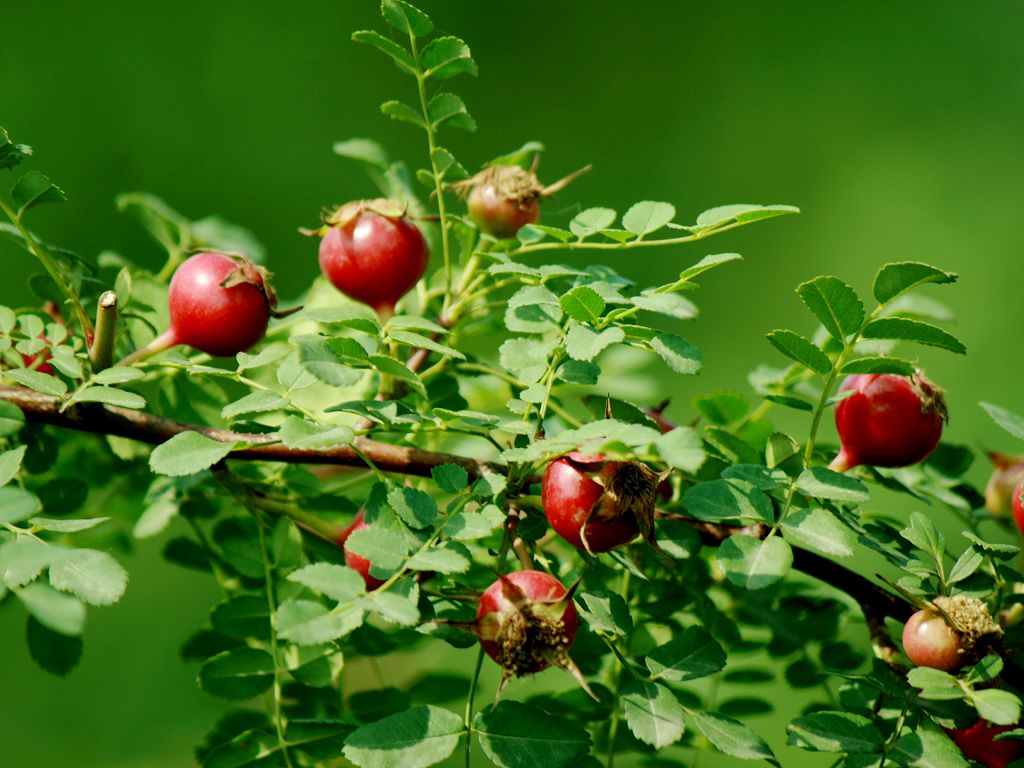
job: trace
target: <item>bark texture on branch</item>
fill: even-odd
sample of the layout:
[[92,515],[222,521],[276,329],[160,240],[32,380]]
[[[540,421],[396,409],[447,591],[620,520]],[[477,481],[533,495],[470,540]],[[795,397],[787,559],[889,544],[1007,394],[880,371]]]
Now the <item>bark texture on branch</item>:
[[156,445],[182,432],[193,431],[222,442],[245,443],[246,447],[231,452],[229,458],[362,467],[367,466],[360,452],[382,471],[429,477],[432,468],[449,463],[463,466],[471,476],[478,477],[486,472],[505,474],[508,470],[501,465],[452,454],[427,451],[412,447],[398,446],[358,437],[354,445],[318,450],[301,450],[288,447],[278,442],[274,434],[244,433],[192,424],[139,411],[101,404],[80,404],[60,413],[61,399],[20,387],[0,386],[0,398],[21,408],[30,423],[48,424],[73,430],[121,437]]

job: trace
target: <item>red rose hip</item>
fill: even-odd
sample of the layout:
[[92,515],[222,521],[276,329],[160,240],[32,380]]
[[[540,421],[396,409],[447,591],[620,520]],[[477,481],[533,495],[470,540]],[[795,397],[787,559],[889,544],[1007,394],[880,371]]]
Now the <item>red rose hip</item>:
[[365,520],[365,510],[359,510],[352,522],[341,531],[336,539],[337,544],[343,548],[346,565],[361,575],[368,591],[372,591],[384,584],[384,580],[378,579],[369,574],[373,563],[366,559],[345,548],[345,543],[354,532],[365,529],[369,527]]
[[322,236],[319,251],[319,261],[322,272],[337,289],[349,297],[372,307],[384,317],[390,317],[396,304],[422,277],[427,267],[429,255],[426,243],[419,230],[406,214],[406,206],[391,200],[357,201],[341,207],[327,218],[325,226],[319,232]]
[[928,457],[937,447],[947,415],[942,391],[918,371],[912,377],[890,374],[861,374],[848,377],[840,387],[840,392],[854,391],[837,405],[835,418],[842,449],[829,467],[841,472],[855,466],[902,467],[918,463]]
[[1024,742],[1014,739],[994,740],[999,734],[1016,729],[1019,725],[1008,725],[998,726],[990,725],[984,720],[980,720],[968,729],[951,729],[947,732],[966,758],[976,761],[987,768],[1005,768],[1011,763],[1024,757]]
[[1013,517],[1019,530],[1024,534],[1024,497],[1024,478],[1014,488],[1011,499],[1011,506]]

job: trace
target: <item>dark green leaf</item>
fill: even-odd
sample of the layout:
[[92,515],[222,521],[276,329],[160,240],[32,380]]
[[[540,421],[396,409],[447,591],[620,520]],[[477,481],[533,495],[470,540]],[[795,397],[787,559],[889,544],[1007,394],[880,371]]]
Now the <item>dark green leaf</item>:
[[876,320],[870,323],[866,328],[863,335],[867,339],[887,339],[913,342],[945,349],[958,354],[966,354],[966,347],[957,338],[936,326],[920,321],[896,317],[889,317]]
[[618,593],[603,591],[583,592],[578,595],[581,612],[593,631],[601,632],[620,636],[629,634],[633,628],[633,621],[629,610],[623,598]]
[[0,400],[0,438],[5,438],[16,434],[25,426],[25,418],[23,412],[16,406],[9,402]]
[[828,510],[817,508],[795,510],[789,513],[783,521],[781,526],[788,540],[799,545],[831,555],[839,557],[850,557],[854,554],[855,536],[851,530],[845,526]]
[[404,0],[382,0],[381,6],[382,16],[388,24],[404,34],[419,37],[423,37],[430,34],[433,29],[433,24],[427,15],[409,3]]
[[83,643],[81,637],[65,635],[50,629],[30,615],[27,622],[27,642],[30,655],[39,666],[49,673],[63,677],[76,667],[82,655]]
[[380,109],[384,115],[398,121],[408,122],[425,128],[425,126],[421,112],[402,102],[395,100],[390,100],[381,104]]
[[477,65],[473,60],[468,45],[458,37],[447,36],[434,39],[423,48],[420,58],[426,76],[441,79],[446,79],[462,73],[477,75]]
[[10,139],[9,135],[4,128],[0,125],[0,169],[9,169],[15,167],[23,158],[32,155],[32,148],[26,145],[13,143]]
[[839,341],[845,341],[846,337],[860,329],[865,317],[863,303],[854,290],[834,276],[820,276],[798,286],[797,291],[804,303],[821,322],[829,333]]
[[710,522],[719,522],[727,520],[740,520],[770,523],[774,522],[774,512],[771,501],[766,495],[751,484],[741,480],[720,480],[697,483],[688,489],[683,496],[683,503],[690,515],[698,519]]
[[787,743],[811,750],[837,753],[844,752],[855,754],[873,753],[881,749],[884,740],[876,725],[866,717],[856,714],[840,712],[819,712],[811,715],[794,719],[787,728],[789,735]]
[[11,192],[11,197],[16,207],[19,216],[25,211],[39,204],[51,202],[63,202],[67,199],[65,193],[46,176],[38,171],[32,170],[23,175],[14,186]]
[[201,689],[210,694],[224,698],[242,700],[254,697],[269,689],[274,679],[274,660],[267,652],[251,648],[243,647],[223,652],[209,659],[200,667],[198,681]]
[[698,711],[692,715],[695,726],[715,748],[724,754],[746,760],[764,760],[774,765],[779,765],[771,749],[766,742],[746,725],[730,717],[716,713]]
[[416,68],[411,55],[407,50],[390,39],[385,37],[374,31],[363,30],[353,33],[352,37],[354,41],[368,44],[376,48],[392,58],[399,67],[408,73],[415,73]]
[[982,402],[981,406],[997,424],[1010,434],[1019,439],[1024,440],[1024,419],[1016,414],[993,404]]
[[844,364],[841,370],[842,374],[875,374],[888,373],[907,376],[915,374],[916,366],[908,361],[899,358],[883,356],[876,357],[865,357],[853,360]]
[[645,662],[654,680],[660,679],[675,683],[701,678],[721,671],[726,666],[726,654],[722,647],[708,631],[702,627],[694,626],[687,629],[681,634],[650,652]]
[[445,464],[431,469],[431,474],[435,482],[443,490],[450,493],[459,493],[463,491],[468,484],[468,472],[462,467],[455,464]]
[[774,347],[787,356],[813,371],[820,374],[829,374],[832,370],[832,364],[828,357],[819,348],[806,338],[790,330],[775,330],[767,334],[767,338]]
[[590,736],[578,723],[515,701],[505,700],[478,713],[473,725],[484,751],[493,764],[501,768],[531,768],[538,765],[547,768],[563,768],[572,764],[590,749]]
[[429,102],[427,111],[431,123],[435,128],[445,124],[471,132],[476,130],[476,122],[469,113],[461,98],[452,93],[441,92],[436,94]]

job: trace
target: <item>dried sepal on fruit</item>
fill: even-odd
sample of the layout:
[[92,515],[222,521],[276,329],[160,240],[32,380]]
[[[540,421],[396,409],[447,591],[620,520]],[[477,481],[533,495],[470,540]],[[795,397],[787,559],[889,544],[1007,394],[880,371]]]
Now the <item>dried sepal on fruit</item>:
[[591,553],[607,551],[629,542],[639,533],[656,549],[654,524],[656,499],[659,487],[668,476],[668,471],[659,473],[641,462],[613,461],[601,455],[585,455],[578,452],[571,452],[549,463],[542,478],[542,502],[546,516],[553,529],[570,544]]
[[963,595],[937,597],[924,609],[917,611],[905,624],[902,639],[907,656],[916,666],[926,666],[949,672],[955,672],[965,666],[973,664],[988,654],[1001,654],[1003,650],[1002,629],[992,618],[984,601]]
[[572,600],[578,582],[568,590],[553,576],[537,570],[523,570],[500,576],[482,594],[478,604],[476,620],[468,628],[477,635],[485,652],[501,666],[503,674],[498,697],[510,678],[531,675],[553,666],[569,672],[589,695],[596,698],[579,669],[569,655],[578,628],[578,615]]

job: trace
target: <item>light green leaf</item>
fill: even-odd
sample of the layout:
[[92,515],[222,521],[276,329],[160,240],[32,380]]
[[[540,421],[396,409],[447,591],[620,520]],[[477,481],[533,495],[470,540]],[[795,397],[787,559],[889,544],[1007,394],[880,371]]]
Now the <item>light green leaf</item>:
[[93,402],[131,409],[143,409],[146,405],[146,399],[135,393],[113,387],[103,386],[90,386],[76,392],[68,401],[72,403],[79,402]]
[[857,503],[866,502],[869,498],[868,488],[859,480],[823,467],[813,467],[803,471],[797,481],[797,489],[809,496],[844,502]]
[[774,584],[785,576],[792,567],[793,555],[791,547],[783,538],[776,536],[763,540],[743,534],[738,534],[730,537],[723,542],[718,551],[718,562],[730,582],[739,587],[750,590],[759,590]]
[[121,564],[106,552],[90,549],[67,549],[51,562],[49,573],[50,584],[56,589],[71,592],[82,601],[97,606],[110,605],[120,600],[128,584],[128,574]]
[[[0,453],[0,486],[3,486],[10,482],[17,474],[20,469],[27,447],[23,445],[13,449]],[[4,506],[0,503],[0,519],[6,516]]]
[[431,475],[438,487],[449,493],[460,493],[468,486],[468,474],[466,469],[456,464],[445,464],[431,469]]
[[465,573],[471,565],[471,558],[469,552],[461,545],[450,543],[444,545],[416,553],[408,562],[407,566],[412,570],[429,571],[446,574],[453,573]]
[[404,0],[382,0],[381,7],[382,16],[388,24],[403,34],[418,37],[423,37],[430,34],[433,29],[433,23],[427,15],[409,3]]
[[648,311],[682,320],[694,319],[698,314],[698,309],[694,303],[680,294],[662,292],[646,291],[641,294],[630,298],[631,303],[638,308]]
[[841,523],[830,511],[818,508],[793,510],[783,521],[781,527],[788,540],[804,547],[838,557],[851,557],[854,552],[855,537],[852,531]]
[[352,40],[373,46],[388,56],[403,70],[410,73],[415,73],[416,68],[411,55],[405,48],[375,31],[367,30],[353,32]]
[[658,749],[665,747],[676,742],[682,737],[685,727],[682,707],[674,695],[667,687],[653,683],[640,681],[628,675],[624,680],[621,687],[620,700],[626,722],[631,732],[637,739]]
[[118,366],[105,369],[95,374],[93,379],[96,384],[105,385],[119,385],[145,378],[146,372],[139,368],[127,366]]
[[584,325],[573,324],[566,335],[565,344],[566,353],[573,359],[581,361],[591,361],[606,348],[624,340],[625,334],[620,327],[614,326],[597,332]]
[[420,56],[421,63],[425,70],[425,76],[446,79],[462,73],[477,75],[477,65],[473,60],[468,45],[462,40],[456,37],[446,36],[433,39],[423,49]]
[[613,209],[597,207],[583,210],[573,218],[569,225],[571,232],[581,239],[592,235],[603,229],[610,227],[615,221],[617,214]]
[[80,635],[84,629],[86,614],[85,606],[76,598],[58,591],[45,584],[35,582],[14,591],[32,616],[45,626],[54,631],[66,635]]
[[735,261],[742,260],[741,255],[736,253],[723,253],[719,254],[708,255],[690,267],[683,270],[679,275],[679,279],[684,285],[695,277],[719,266]]
[[5,438],[16,434],[25,426],[25,418],[23,412],[16,406],[6,401],[0,400],[0,438]]
[[724,754],[746,760],[764,760],[775,766],[779,765],[771,749],[766,742],[746,725],[732,718],[716,713],[696,710],[692,715],[695,726],[715,748]]
[[694,475],[704,463],[706,456],[700,436],[691,427],[677,427],[660,436],[653,442],[662,458],[672,467]]
[[236,444],[215,441],[195,431],[186,431],[176,435],[157,447],[150,456],[149,465],[153,473],[170,476],[184,476],[194,474],[209,468],[228,455]]
[[685,375],[697,374],[702,366],[702,357],[699,349],[682,337],[667,333],[659,333],[650,342],[651,347],[666,363],[674,372]]
[[404,103],[396,100],[390,100],[381,104],[380,111],[386,116],[394,120],[411,123],[421,127],[425,127],[422,115],[419,111]]
[[662,228],[675,218],[675,208],[669,203],[649,201],[634,204],[623,216],[622,224],[625,229],[639,236],[645,235]]
[[446,92],[436,93],[429,103],[427,111],[431,123],[435,128],[444,125],[455,127],[471,132],[476,130],[476,122],[469,113],[461,98],[454,94]]
[[466,730],[461,717],[445,709],[434,706],[423,706],[407,710],[361,727],[352,733],[345,741],[344,757],[360,768],[426,768],[444,760],[452,754]]
[[366,593],[365,584],[361,575],[349,567],[330,563],[315,563],[294,571],[287,576],[288,580],[299,583],[339,603],[352,601]]
[[561,307],[568,316],[582,323],[592,324],[599,320],[605,308],[605,300],[593,289],[587,286],[578,286],[562,296],[560,300]]
[[236,401],[225,406],[220,413],[223,419],[230,421],[247,415],[270,412],[289,408],[289,401],[277,393],[269,390],[257,390],[246,395]]
[[278,434],[283,444],[290,448],[298,450],[324,450],[349,444],[355,439],[355,433],[350,425],[326,426],[312,424],[299,417],[289,416],[282,422]]
[[768,218],[799,213],[800,209],[793,206],[783,205],[730,204],[716,207],[703,212],[697,217],[696,226],[701,229],[721,226],[734,221],[742,223],[747,223]]
[[389,332],[388,338],[392,341],[415,348],[427,349],[436,352],[441,355],[450,357],[460,360],[467,359],[463,353],[452,347],[441,344],[426,336],[418,333],[397,330]]
[[34,494],[18,486],[5,486],[0,488],[0,524],[7,523],[19,523],[40,512],[42,508],[39,498]]
[[67,386],[62,380],[50,375],[39,372],[22,369],[12,369],[3,371],[3,375],[28,388],[46,395],[57,397],[63,397],[67,392]]
[[362,625],[365,617],[365,611],[361,606],[349,604],[342,605],[330,612],[322,603],[302,599],[288,599],[281,603],[275,615],[278,637],[302,645],[317,645],[333,641],[347,635]]
[[982,402],[981,406],[997,424],[1010,434],[1019,439],[1024,440],[1024,418],[1014,413],[993,404]]

